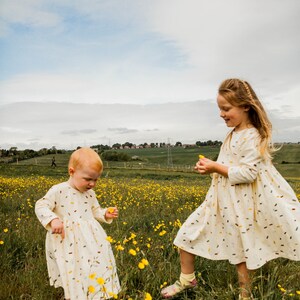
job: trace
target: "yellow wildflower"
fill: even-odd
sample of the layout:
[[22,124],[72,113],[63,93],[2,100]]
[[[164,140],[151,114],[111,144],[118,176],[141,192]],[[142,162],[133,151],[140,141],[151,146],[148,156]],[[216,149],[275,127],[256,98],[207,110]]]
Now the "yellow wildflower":
[[111,243],[113,243],[113,238],[111,236],[107,236],[106,239],[108,241]]
[[134,256],[136,256],[136,251],[134,249],[130,249],[129,251],[129,255],[130,254]]
[[93,273],[89,275],[89,278],[93,280],[94,278],[95,280],[96,273]]
[[149,265],[149,263],[147,259],[142,259],[141,261],[145,266]]
[[205,158],[205,156],[200,154],[199,157],[199,159],[201,159]]
[[166,230],[162,230],[159,234],[159,236],[162,236],[166,234],[167,233]]
[[95,291],[95,287],[91,285],[88,287],[89,294],[90,293],[94,293]]
[[146,292],[145,295],[144,300],[152,300],[152,296],[150,294]]
[[124,247],[120,245],[117,245],[116,248],[118,251],[123,251],[124,249]]
[[96,280],[99,285],[103,285],[105,282],[105,281],[102,277],[98,277]]
[[138,265],[139,269],[144,269],[145,267],[145,265],[141,262],[140,261]]
[[2,230],[6,233],[8,232],[8,228],[4,228],[6,229]]

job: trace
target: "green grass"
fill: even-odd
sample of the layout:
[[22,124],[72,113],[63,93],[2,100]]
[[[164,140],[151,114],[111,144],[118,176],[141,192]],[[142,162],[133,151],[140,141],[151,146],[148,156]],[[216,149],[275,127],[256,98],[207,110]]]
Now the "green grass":
[[[121,299],[144,300],[144,292],[150,293],[153,300],[160,300],[160,287],[165,281],[169,284],[176,280],[180,271],[178,254],[172,243],[178,229],[178,221],[183,222],[188,216],[203,200],[210,183],[210,176],[202,176],[189,170],[154,168],[154,163],[161,154],[161,162],[166,158],[165,154],[159,153],[158,149],[142,149],[147,151],[139,152],[142,158],[149,161],[145,167],[124,167],[124,163],[106,166],[102,177],[95,190],[103,207],[117,205],[120,210],[120,217],[111,225],[103,224],[104,230],[115,240],[112,245],[116,258],[118,272],[122,285]],[[55,289],[49,286],[44,251],[45,231],[35,216],[33,208],[36,200],[42,197],[52,185],[68,178],[67,170],[68,154],[56,155],[57,168],[50,168],[52,155],[33,160],[22,161],[17,164],[0,164],[0,241],[4,241],[0,246],[0,300],[17,299],[51,300],[63,299],[62,289]],[[237,299],[238,287],[235,267],[224,261],[212,261],[197,257],[196,262],[197,277],[200,283],[194,291],[183,293],[177,300],[210,300],[214,299],[227,300]],[[295,291],[300,291],[300,263],[282,259],[277,259],[266,264],[254,273],[254,294],[257,299],[268,300],[291,299],[300,299]],[[277,164],[288,174],[287,179],[298,195],[300,194],[300,174],[296,164]],[[175,156],[183,165],[198,156],[199,152],[211,158],[217,153],[195,149],[179,149]],[[277,153],[276,161],[298,159],[297,147],[286,148]],[[150,264],[143,270],[139,270],[137,266],[141,258],[147,258]],[[128,249],[139,247],[138,256],[130,256]],[[124,245],[124,251],[116,251],[117,244]],[[158,235],[163,230],[167,231],[163,236]],[[137,236],[130,239],[132,233]],[[129,241],[124,243],[125,238]]]

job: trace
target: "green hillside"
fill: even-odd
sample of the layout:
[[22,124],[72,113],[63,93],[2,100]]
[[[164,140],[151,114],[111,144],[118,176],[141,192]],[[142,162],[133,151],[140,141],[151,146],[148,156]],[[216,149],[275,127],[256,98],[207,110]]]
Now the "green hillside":
[[[111,176],[118,169],[123,169],[122,174],[130,176],[137,172],[139,173],[145,173],[145,170],[152,170],[152,173],[163,172],[178,172],[189,173],[193,172],[193,166],[198,159],[198,155],[201,154],[211,159],[216,159],[219,152],[219,147],[204,146],[197,148],[184,148],[180,147],[162,148],[130,149],[115,150],[120,153],[127,153],[130,157],[134,157],[137,159],[128,162],[104,161],[104,166],[105,172],[110,172]],[[57,168],[50,168],[53,155],[47,155],[31,159],[19,161],[20,162],[9,165],[19,169],[20,173],[42,174],[51,176],[53,175],[66,174],[66,170],[70,153],[55,155]],[[284,144],[279,151],[274,154],[274,164],[281,174],[286,177],[300,177],[300,144]],[[1,164],[2,174],[5,168],[7,164]],[[46,167],[41,169],[40,167]]]

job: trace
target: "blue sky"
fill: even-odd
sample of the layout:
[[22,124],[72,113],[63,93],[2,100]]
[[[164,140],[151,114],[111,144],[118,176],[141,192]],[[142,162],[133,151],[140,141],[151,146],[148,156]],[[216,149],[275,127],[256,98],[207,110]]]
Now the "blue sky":
[[[300,115],[300,62],[299,57],[300,49],[299,24],[300,2],[296,0],[229,0],[225,1],[217,0],[206,1],[200,0],[133,0],[129,1],[113,0],[52,0],[0,0],[0,115],[6,105],[23,102],[54,102],[90,104],[128,104],[145,105],[171,103],[184,103],[215,100],[218,86],[223,79],[230,77],[239,77],[250,82],[267,109],[277,119],[287,120],[279,124],[294,124],[289,130],[300,133],[300,124],[296,125]],[[28,130],[28,137],[24,134],[13,141],[3,139],[11,132],[18,132],[20,124],[4,124],[0,119],[0,137],[3,145],[9,146],[12,142],[30,146],[29,137],[36,134],[34,128]],[[157,139],[167,139],[157,129]],[[60,136],[54,137],[49,143],[59,142]],[[286,132],[287,128],[277,128]],[[47,141],[41,141],[38,147]],[[199,119],[195,125],[199,127]],[[172,136],[173,132],[167,134]]]

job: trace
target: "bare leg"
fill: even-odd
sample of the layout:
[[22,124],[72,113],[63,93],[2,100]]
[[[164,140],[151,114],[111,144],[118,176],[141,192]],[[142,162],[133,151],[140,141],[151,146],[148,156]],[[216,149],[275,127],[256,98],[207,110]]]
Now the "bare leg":
[[176,295],[186,289],[195,287],[197,285],[197,281],[195,277],[194,269],[195,255],[185,251],[181,249],[179,249],[180,256],[181,272],[179,280],[178,280],[173,284],[166,287],[162,289],[161,294],[163,298],[170,298]]
[[251,277],[250,270],[247,269],[246,264],[247,263],[241,263],[237,265],[236,265],[238,276],[239,283],[240,289],[240,296],[243,298],[251,297]]
[[190,274],[194,272],[194,269],[195,255],[185,251],[181,249],[179,249],[180,254],[181,272],[185,274]]

